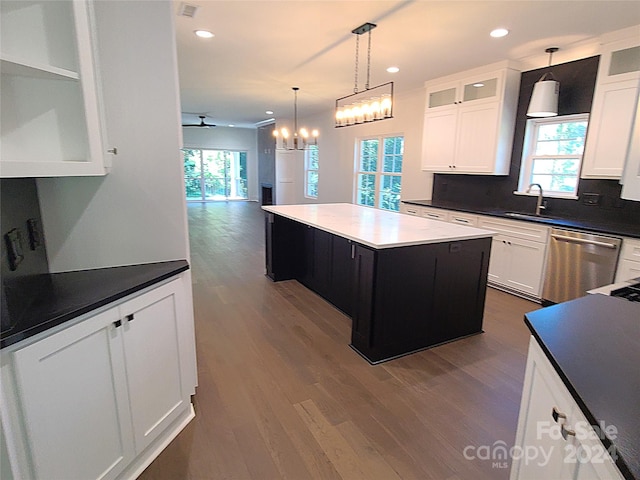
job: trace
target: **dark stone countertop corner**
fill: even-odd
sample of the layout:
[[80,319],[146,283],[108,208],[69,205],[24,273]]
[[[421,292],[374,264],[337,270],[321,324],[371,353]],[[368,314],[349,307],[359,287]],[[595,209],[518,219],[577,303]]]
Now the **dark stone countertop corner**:
[[2,331],[0,337],[0,349],[9,346],[108,304],[188,270],[190,266],[186,260],[171,261],[37,275],[30,276],[9,282],[3,280],[2,291]]

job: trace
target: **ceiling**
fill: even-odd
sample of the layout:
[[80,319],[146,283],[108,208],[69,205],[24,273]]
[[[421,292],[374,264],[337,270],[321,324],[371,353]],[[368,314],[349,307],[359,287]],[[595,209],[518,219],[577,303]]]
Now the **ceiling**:
[[[199,123],[198,115],[207,115],[207,122],[222,126],[253,127],[270,118],[291,117],[293,110],[293,86],[299,86],[298,116],[305,116],[332,109],[336,98],[353,93],[356,37],[350,30],[368,21],[378,25],[372,32],[371,65],[371,86],[394,80],[396,92],[419,88],[427,80],[506,59],[520,61],[536,58],[540,67],[546,63],[545,47],[558,46],[561,50],[554,59],[561,59],[562,50],[604,33],[640,24],[640,2],[636,0],[620,1],[572,0],[568,1],[520,0],[502,1],[414,0],[403,1],[225,0],[201,0],[184,2],[199,7],[193,17],[179,16],[182,2],[174,0],[181,100],[184,123]],[[360,37],[360,90],[365,88],[367,35]],[[498,26],[511,30],[505,38],[491,38],[488,33]],[[193,34],[196,29],[207,29],[216,35],[212,39],[202,39]],[[393,65],[401,68],[397,74],[386,73],[386,68]]]

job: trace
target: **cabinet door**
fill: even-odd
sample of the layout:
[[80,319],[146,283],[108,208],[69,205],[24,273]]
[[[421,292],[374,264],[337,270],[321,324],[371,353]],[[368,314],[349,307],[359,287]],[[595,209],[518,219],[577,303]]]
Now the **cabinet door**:
[[179,319],[184,307],[184,293],[177,282],[171,282],[127,302],[120,306],[120,313],[123,318],[123,337],[128,386],[135,439],[136,451],[140,452],[176,419],[189,405],[188,386],[181,369],[186,368],[180,355],[179,340],[180,330]]
[[576,465],[577,471],[574,480],[623,480],[623,476],[612,459],[610,452],[615,454],[615,447],[608,451],[579,408],[575,408],[571,421],[575,428],[577,434],[572,446],[569,451],[570,454],[568,460]]
[[302,257],[301,265],[302,269],[298,278],[304,285],[313,290],[322,296],[327,297],[330,291],[331,273],[331,234],[325,231],[314,228],[310,226],[303,226]]
[[448,107],[457,104],[460,99],[459,91],[460,83],[456,81],[454,82],[442,84],[428,88],[426,94],[426,107],[425,111],[428,112]]
[[424,119],[422,153],[422,170],[453,173],[456,139],[457,111],[457,107],[453,107],[437,112],[425,114]]
[[513,460],[510,480],[571,479],[575,471],[575,465],[565,461],[567,457],[567,442],[561,434],[560,430],[563,419],[554,420],[553,413],[554,409],[570,420],[575,403],[566,390],[560,379],[546,362],[533,339],[530,343],[515,445],[525,451],[536,448],[537,458],[532,459],[518,458]]
[[[497,142],[499,113],[500,107],[498,102],[477,104],[463,105],[459,109],[457,129],[457,147],[455,159],[455,169],[457,173],[493,173],[496,162]],[[499,174],[508,172],[495,172]]]
[[545,256],[546,246],[543,244],[520,239],[513,237],[506,237],[505,240],[509,251],[506,281],[506,285],[517,290],[537,296],[541,295],[541,286],[542,278],[545,262]]
[[353,272],[355,256],[355,243],[343,237],[332,235],[331,287],[330,300],[334,305],[346,314],[351,316],[353,308]]
[[17,378],[35,477],[43,479],[114,479],[132,459],[134,451],[126,386],[126,375],[122,352],[123,326],[117,327],[112,323],[118,320],[117,309],[112,309],[17,351],[14,358]]
[[586,178],[620,178],[627,158],[628,151],[638,98],[638,82],[632,79],[631,81],[602,84],[598,85],[590,118],[589,127],[585,150],[583,171],[581,177]]
[[499,99],[502,91],[502,83],[504,76],[502,72],[488,74],[482,74],[474,77],[470,77],[462,81],[460,96],[461,103],[464,105],[469,104],[474,104],[490,102],[494,102]]
[[509,254],[506,243],[506,237],[501,235],[497,235],[492,238],[492,246],[491,250],[488,274],[488,280],[495,283],[504,284],[506,283],[505,276],[506,267],[509,262]]

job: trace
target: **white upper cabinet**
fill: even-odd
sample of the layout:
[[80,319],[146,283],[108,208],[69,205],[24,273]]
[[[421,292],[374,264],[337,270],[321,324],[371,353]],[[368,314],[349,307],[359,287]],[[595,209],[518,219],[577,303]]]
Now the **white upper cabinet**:
[[610,43],[603,46],[599,67],[584,155],[582,178],[602,178],[617,179],[621,178],[628,153],[639,90],[640,70],[640,38],[635,37]]
[[0,1],[1,32],[0,51],[1,68],[0,177],[29,177],[91,175],[104,175],[108,171],[102,140],[99,94],[93,56],[93,41],[91,33],[91,3],[86,1]]
[[506,61],[426,83],[426,104],[423,129],[422,170],[444,173],[482,174],[506,175],[509,171],[510,160],[520,75],[519,71],[508,67]]

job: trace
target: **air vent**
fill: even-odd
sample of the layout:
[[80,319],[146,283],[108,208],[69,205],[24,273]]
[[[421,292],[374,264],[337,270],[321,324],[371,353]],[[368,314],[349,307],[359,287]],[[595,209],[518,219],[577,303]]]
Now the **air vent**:
[[182,2],[179,7],[178,15],[180,16],[184,16],[193,18],[198,10],[199,6],[194,5],[183,2]]

